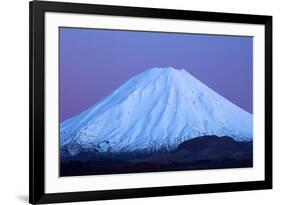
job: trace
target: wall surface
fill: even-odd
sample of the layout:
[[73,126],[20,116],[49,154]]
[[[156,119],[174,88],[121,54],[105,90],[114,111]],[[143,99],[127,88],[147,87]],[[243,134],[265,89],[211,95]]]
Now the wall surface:
[[[13,1],[1,1],[0,6],[0,21],[1,25],[0,38],[0,120],[0,138],[1,142],[0,149],[0,160],[1,164],[0,179],[0,204],[26,204],[28,200],[28,89],[28,47],[29,43],[28,34],[28,0],[15,0]],[[164,197],[94,202],[78,203],[81,204],[106,204],[110,205],[143,204],[186,204],[201,205],[199,204],[234,205],[247,203],[254,204],[277,204],[281,199],[280,189],[281,187],[280,172],[280,157],[281,153],[279,148],[280,140],[279,136],[281,127],[278,123],[281,119],[281,93],[278,89],[281,85],[280,77],[281,71],[280,69],[281,65],[280,55],[281,51],[280,43],[281,29],[281,8],[279,1],[273,0],[254,1],[246,0],[204,0],[175,0],[171,1],[165,0],[144,1],[138,0],[71,0],[74,2],[81,2],[102,4],[135,6],[193,10],[203,10],[223,12],[246,13],[273,15],[274,21],[274,36],[273,40],[274,54],[273,58],[274,72],[274,183],[274,190],[229,193],[207,194],[170,197]]]

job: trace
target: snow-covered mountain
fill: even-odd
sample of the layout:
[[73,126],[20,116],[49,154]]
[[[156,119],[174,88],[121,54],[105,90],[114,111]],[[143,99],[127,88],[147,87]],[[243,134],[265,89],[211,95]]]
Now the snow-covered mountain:
[[184,70],[179,70],[169,67],[167,68],[153,68],[137,75],[126,82],[109,95],[99,102],[78,115],[66,120],[60,124],[60,145],[63,154],[77,155],[80,151],[117,152],[146,151],[148,152],[163,149],[171,150],[176,148],[179,144],[189,139],[204,135],[229,136],[238,141],[248,140],[252,140],[252,115],[226,99],[208,87]]

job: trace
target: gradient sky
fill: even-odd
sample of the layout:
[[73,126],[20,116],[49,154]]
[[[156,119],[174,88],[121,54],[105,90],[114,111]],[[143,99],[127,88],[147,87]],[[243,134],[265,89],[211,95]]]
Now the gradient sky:
[[223,96],[248,112],[252,113],[252,91],[253,75],[252,64],[253,42],[252,37],[187,34],[164,33],[154,32],[142,32],[103,30],[92,29],[60,28],[60,122],[83,111],[103,98],[129,79],[135,75],[147,69],[155,67],[173,67],[179,69],[184,69],[198,79]]

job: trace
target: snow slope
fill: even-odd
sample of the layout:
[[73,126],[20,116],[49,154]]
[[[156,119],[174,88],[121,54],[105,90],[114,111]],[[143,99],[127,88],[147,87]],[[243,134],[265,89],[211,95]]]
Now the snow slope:
[[229,136],[236,140],[252,140],[252,115],[229,101],[208,87],[184,70],[179,70],[170,67],[166,68],[153,68],[139,74],[132,78],[122,85],[112,93],[99,102],[78,115],[66,120],[60,124],[60,145],[65,154],[76,155],[82,150],[104,152],[109,152],[152,151],[162,149],[175,149],[177,145],[189,139],[205,135]]

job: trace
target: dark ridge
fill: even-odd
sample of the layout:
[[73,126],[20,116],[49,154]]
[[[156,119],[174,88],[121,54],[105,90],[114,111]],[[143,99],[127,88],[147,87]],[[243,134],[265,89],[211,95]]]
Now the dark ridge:
[[65,176],[97,175],[110,174],[135,173],[150,172],[176,171],[191,170],[217,169],[228,168],[238,168],[251,167],[253,166],[252,153],[252,141],[236,141],[227,136],[222,137],[214,136],[203,136],[188,140],[180,144],[175,151],[155,152],[146,154],[128,153],[121,153],[117,154],[109,153],[87,152],[82,152],[73,157],[61,158],[60,175]]

